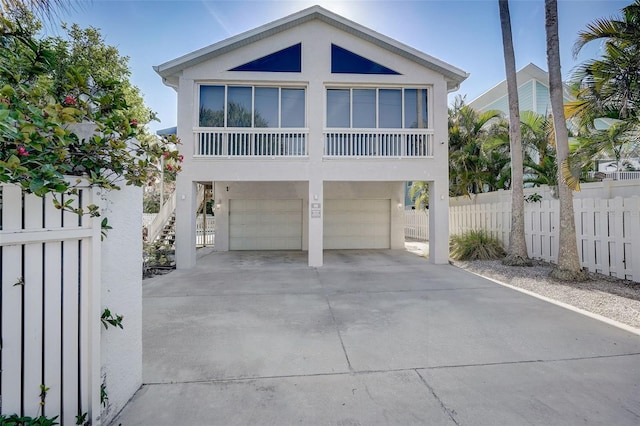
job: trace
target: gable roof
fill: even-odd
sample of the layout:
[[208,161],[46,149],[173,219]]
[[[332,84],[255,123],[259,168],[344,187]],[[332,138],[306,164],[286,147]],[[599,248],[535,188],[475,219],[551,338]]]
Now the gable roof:
[[[477,110],[481,110],[492,104],[498,100],[507,96],[508,92],[506,79],[505,79],[467,104],[472,108]],[[545,87],[549,88],[549,79],[548,72],[544,70],[532,63],[531,62],[516,72],[517,88],[532,80],[542,83]],[[565,84],[562,92],[565,99],[569,99],[573,98]]]
[[445,76],[448,90],[452,91],[457,89],[462,81],[469,77],[467,73],[456,67],[388,37],[367,28],[316,5],[296,13],[229,38],[153,67],[156,72],[163,78],[163,82],[170,86],[175,86],[177,82],[177,74],[183,70],[236,49],[310,21],[317,19],[353,35],[363,39],[391,52],[408,59]]

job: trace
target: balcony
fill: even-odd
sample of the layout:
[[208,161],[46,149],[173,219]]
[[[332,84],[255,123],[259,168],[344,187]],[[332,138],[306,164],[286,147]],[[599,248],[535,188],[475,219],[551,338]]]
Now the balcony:
[[432,158],[434,150],[433,142],[435,132],[431,129],[329,129],[324,131],[324,158]]
[[270,157],[274,158],[289,157],[308,157],[308,129],[294,129],[288,128],[284,129],[272,128],[227,128],[223,129],[197,128],[194,131],[194,157],[243,158],[254,157],[259,158]]
[[[309,156],[309,129],[253,128],[194,128],[194,158],[304,158]],[[411,158],[433,158],[434,148],[434,129],[326,129],[323,133],[323,158],[327,159],[392,158],[396,159]]]

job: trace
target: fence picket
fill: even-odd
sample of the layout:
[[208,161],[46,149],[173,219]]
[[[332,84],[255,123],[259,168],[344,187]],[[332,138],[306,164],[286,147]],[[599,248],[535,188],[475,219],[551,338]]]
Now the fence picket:
[[628,208],[628,214],[627,216],[629,220],[625,222],[625,236],[628,243],[628,249],[625,250],[627,263],[626,264],[628,278],[636,282],[640,282],[640,197],[636,196],[625,199],[625,204]]
[[597,226],[597,233],[594,247],[597,253],[596,257],[597,259],[597,271],[606,275],[610,274],[609,263],[610,256],[609,233],[609,214],[608,203],[606,199],[596,200],[596,206],[598,219]]
[[[51,242],[46,244],[44,257],[46,272],[44,287],[44,315],[47,320],[44,324],[45,352],[46,353],[44,369],[44,382],[50,389],[46,398],[45,413],[55,415],[61,412],[61,364],[62,348],[60,319],[62,315],[61,306],[61,271],[62,257],[61,252],[62,242]],[[57,217],[59,221],[59,213]]]
[[[77,385],[78,381],[78,294],[79,279],[78,274],[78,241],[71,240],[62,242],[63,264],[64,275],[62,285],[62,346],[63,350],[61,364],[63,386],[62,390],[63,400],[63,409],[60,420],[66,424],[73,424],[73,419],[77,413],[78,399]],[[69,408],[73,406],[73,411]]]
[[37,410],[39,406],[40,385],[44,384],[42,374],[42,348],[43,332],[42,327],[43,319],[42,314],[43,302],[42,273],[42,244],[25,244],[24,249],[24,297],[23,317],[24,325],[24,362],[23,403],[26,409]]
[[[22,298],[23,286],[17,283],[22,282],[22,247],[15,245],[2,247],[2,304],[1,308],[2,340],[2,358],[0,375],[3,412],[22,413],[23,411],[21,395],[23,390],[22,385],[22,337],[21,333],[22,325]],[[2,230],[17,231],[22,230],[22,191],[18,186],[3,186],[2,200],[3,204],[2,213]],[[20,208],[9,208],[9,206],[15,206]]]
[[622,197],[617,197],[610,201],[609,205],[612,210],[610,214],[613,218],[614,225],[610,231],[610,240],[612,240],[614,256],[610,267],[616,277],[624,279],[626,275],[624,256],[624,234],[623,225],[624,205]]
[[[22,413],[22,379],[21,375],[22,367],[22,338],[21,334],[22,322],[22,285],[15,285],[21,278],[22,250],[21,246],[4,246],[2,253],[3,260],[12,258],[12,262],[3,263],[2,274],[2,368],[2,406],[3,412],[14,413]],[[5,221],[3,228],[7,226]]]

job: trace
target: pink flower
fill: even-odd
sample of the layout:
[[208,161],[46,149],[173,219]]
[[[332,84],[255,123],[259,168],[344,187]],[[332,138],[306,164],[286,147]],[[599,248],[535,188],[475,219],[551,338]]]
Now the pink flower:
[[17,149],[17,154],[20,156],[29,156],[29,154],[24,146],[19,146]]
[[70,106],[78,104],[74,97],[70,96],[66,96],[63,102],[65,105]]
[[130,122],[130,126],[132,127],[136,127],[138,126],[138,122],[137,119],[132,119]]
[[164,151],[166,152],[163,152],[163,157],[166,159],[168,159],[170,154],[168,151]]
[[167,170],[172,171],[173,169],[172,165],[171,164],[167,164],[166,166]]
[[184,155],[180,154],[178,157],[179,161],[182,162],[183,162],[184,158]]

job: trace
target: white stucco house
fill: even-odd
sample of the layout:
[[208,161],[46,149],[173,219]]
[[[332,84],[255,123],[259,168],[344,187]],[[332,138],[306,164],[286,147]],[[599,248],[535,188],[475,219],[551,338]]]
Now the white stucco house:
[[431,182],[430,229],[431,262],[448,262],[448,172],[447,93],[457,89],[467,75],[464,71],[324,9],[315,6],[154,67],[165,83],[177,91],[178,113],[177,132],[185,159],[177,181],[176,234],[176,259],[178,269],[195,266],[196,183],[212,183],[216,220],[215,250],[308,250],[308,264],[315,267],[323,265],[323,249],[404,249],[404,181],[422,180]]

